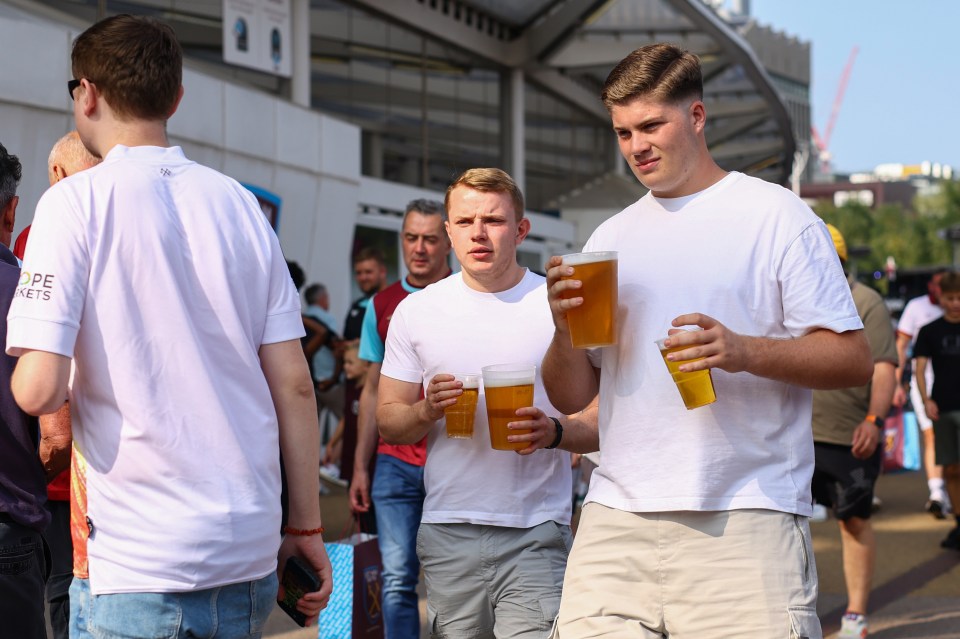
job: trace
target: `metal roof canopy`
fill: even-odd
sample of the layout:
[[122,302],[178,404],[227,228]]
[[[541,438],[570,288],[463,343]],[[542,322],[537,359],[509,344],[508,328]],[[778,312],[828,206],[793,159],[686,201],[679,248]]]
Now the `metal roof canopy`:
[[[742,171],[778,183],[787,183],[796,146],[787,110],[758,59],[735,30],[700,0],[360,0],[311,0],[311,56],[357,62],[340,80],[353,86],[345,91],[364,98],[371,107],[390,99],[399,112],[420,102],[422,86],[404,86],[398,73],[385,89],[374,65],[378,59],[388,64],[425,68],[466,77],[471,69],[486,69],[488,74],[474,75],[451,92],[443,83],[432,83],[429,99],[441,112],[431,111],[431,127],[443,121],[445,110],[464,120],[475,114],[496,119],[495,106],[478,97],[497,69],[521,68],[529,83],[558,104],[573,109],[602,129],[609,127],[609,117],[598,96],[607,73],[625,54],[647,43],[671,41],[702,57],[708,122],[706,137],[715,158],[724,169]],[[108,0],[108,10],[154,11],[173,23],[186,47],[216,67],[219,57],[221,0]],[[337,5],[357,8],[400,27],[388,33],[385,43],[371,23],[366,31],[346,28]],[[553,171],[558,152],[531,132],[538,124],[528,123],[528,171]],[[335,113],[344,110],[330,91],[332,76],[326,75],[321,83],[315,71],[312,100]],[[54,0],[39,0],[42,4],[92,20],[98,0],[79,0],[67,4]],[[222,69],[225,74],[277,92],[281,88],[276,78],[238,68]],[[466,136],[487,135],[485,128],[465,123]],[[543,119],[543,115],[528,105],[527,118]],[[373,117],[362,126],[376,131],[377,122]],[[336,38],[329,38],[330,21],[336,24]]]
[[343,0],[344,4],[358,7],[448,44],[501,67],[524,69],[527,78],[545,91],[606,123],[609,117],[599,98],[599,90],[609,70],[629,52],[648,43],[673,42],[700,56],[703,65],[708,123],[707,140],[715,157],[724,169],[743,171],[777,183],[787,183],[796,145],[788,112],[765,69],[742,37],[701,0],[450,0]]

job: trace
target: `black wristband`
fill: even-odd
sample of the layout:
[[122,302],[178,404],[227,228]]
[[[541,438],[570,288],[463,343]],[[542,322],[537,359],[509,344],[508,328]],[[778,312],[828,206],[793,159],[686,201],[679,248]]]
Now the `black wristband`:
[[554,422],[556,430],[556,435],[554,440],[550,445],[545,447],[547,449],[556,449],[560,445],[563,435],[563,428],[561,424],[560,420],[554,417],[549,418]]

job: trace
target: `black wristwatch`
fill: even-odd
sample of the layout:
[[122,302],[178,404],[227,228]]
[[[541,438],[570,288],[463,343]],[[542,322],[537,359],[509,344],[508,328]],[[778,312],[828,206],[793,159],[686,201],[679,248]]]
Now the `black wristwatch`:
[[554,417],[549,418],[554,422],[556,430],[556,435],[554,440],[550,445],[545,447],[547,449],[554,449],[558,447],[561,442],[563,434],[563,428],[561,424],[560,420]]
[[883,430],[884,426],[884,419],[876,415],[868,414],[864,420],[871,422],[880,429]]

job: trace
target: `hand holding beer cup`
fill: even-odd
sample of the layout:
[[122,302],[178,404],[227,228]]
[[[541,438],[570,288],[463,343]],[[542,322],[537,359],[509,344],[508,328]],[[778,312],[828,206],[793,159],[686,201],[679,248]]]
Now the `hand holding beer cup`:
[[474,430],[474,417],[478,401],[480,374],[455,374],[455,380],[461,384],[462,394],[457,398],[455,403],[445,408],[445,416],[447,437],[455,439],[472,439]]
[[457,403],[457,398],[461,396],[463,383],[451,374],[442,373],[434,376],[429,383],[425,392],[423,405],[425,410],[424,421],[436,421],[443,417],[447,408]]
[[[703,360],[703,357],[696,357],[693,353],[687,354],[682,353],[692,347],[678,342],[674,337],[685,331],[673,329],[669,333],[668,337],[660,339],[655,342],[674,381],[686,408],[690,410],[704,406],[717,401],[711,373],[709,368],[703,370],[689,371],[680,370],[681,365],[687,362],[697,362]],[[689,329],[689,332],[702,331],[700,327]]]
[[572,346],[576,348],[590,348],[614,345],[616,341],[618,300],[618,254],[614,251],[567,254],[562,257],[562,265],[567,268],[561,278],[581,283],[579,289],[568,289],[560,293],[561,297],[583,300],[580,304],[572,307],[565,313]]
[[527,407],[517,410],[518,420],[523,417],[524,421],[515,421],[507,423],[508,434],[507,441],[513,444],[526,444],[526,448],[518,449],[515,451],[521,455],[528,455],[542,448],[549,446],[554,440],[556,436],[556,428],[553,422],[541,409],[534,407]]
[[583,297],[574,297],[575,291],[581,287],[581,281],[572,278],[574,271],[572,267],[562,264],[562,256],[553,256],[548,261],[546,265],[547,293],[555,327],[560,333],[569,333],[567,314],[569,310],[583,304]]
[[[532,407],[536,374],[536,366],[532,364],[506,364],[486,366],[481,369],[482,373],[491,444],[495,450],[523,450],[528,447],[525,441],[509,441],[507,436],[529,434],[530,428],[519,428],[515,422],[532,420],[533,416],[519,410]],[[507,429],[510,423],[514,424],[514,429]]]

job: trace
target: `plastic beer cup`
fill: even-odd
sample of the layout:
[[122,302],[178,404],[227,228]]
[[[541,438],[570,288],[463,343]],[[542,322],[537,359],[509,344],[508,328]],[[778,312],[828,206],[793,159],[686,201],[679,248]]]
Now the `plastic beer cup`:
[[584,302],[578,307],[568,310],[566,314],[572,345],[576,348],[585,348],[612,345],[616,343],[616,322],[618,303],[618,257],[616,251],[568,254],[561,257],[563,265],[573,267],[574,272],[572,276],[561,278],[579,280],[582,284],[580,288],[567,291],[562,295],[566,299],[582,296]]
[[455,379],[463,383],[462,389],[463,393],[457,399],[456,403],[445,408],[446,433],[448,438],[461,439],[472,439],[474,430],[474,417],[478,401],[480,374],[454,374]]
[[678,362],[670,361],[666,359],[667,354],[685,350],[691,346],[685,346],[666,348],[664,344],[665,338],[656,341],[658,348],[682,398],[685,406],[689,410],[707,405],[716,401],[716,395],[710,369],[692,372],[681,372],[678,367],[683,363],[702,360],[704,358],[699,358]]
[[492,448],[499,450],[522,450],[528,446],[526,442],[512,443],[507,441],[507,435],[526,434],[531,430],[511,430],[506,427],[508,423],[533,419],[529,416],[516,416],[517,409],[533,406],[533,401],[536,366],[531,364],[506,364],[482,367],[482,373],[489,429]]

